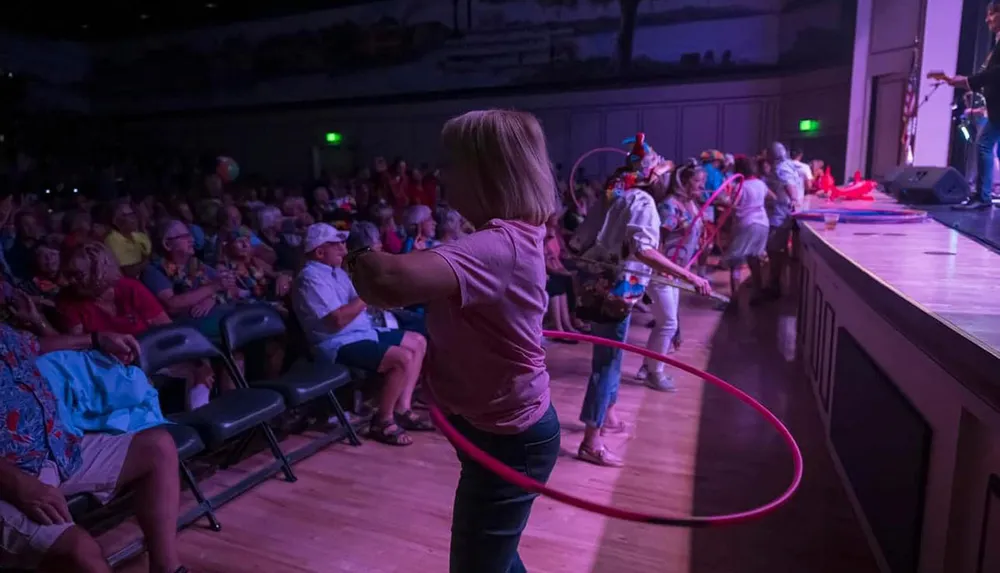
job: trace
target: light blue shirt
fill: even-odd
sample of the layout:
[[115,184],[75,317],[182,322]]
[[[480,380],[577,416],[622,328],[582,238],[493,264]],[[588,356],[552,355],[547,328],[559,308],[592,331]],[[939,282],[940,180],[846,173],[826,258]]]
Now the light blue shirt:
[[334,331],[325,323],[324,318],[332,312],[358,298],[358,294],[345,271],[314,261],[309,261],[296,278],[292,289],[293,309],[310,343],[320,352],[332,360],[336,359],[337,352],[343,346],[364,340],[377,341],[378,336],[368,312],[362,312],[350,323],[338,331]]

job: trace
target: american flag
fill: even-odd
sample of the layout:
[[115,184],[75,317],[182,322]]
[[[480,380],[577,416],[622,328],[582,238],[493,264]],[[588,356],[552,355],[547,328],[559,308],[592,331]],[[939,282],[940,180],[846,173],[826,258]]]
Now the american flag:
[[914,43],[911,68],[906,87],[902,111],[902,130],[900,154],[900,163],[907,165],[912,165],[914,160],[914,142],[916,133],[918,104],[918,95],[920,80],[919,40]]

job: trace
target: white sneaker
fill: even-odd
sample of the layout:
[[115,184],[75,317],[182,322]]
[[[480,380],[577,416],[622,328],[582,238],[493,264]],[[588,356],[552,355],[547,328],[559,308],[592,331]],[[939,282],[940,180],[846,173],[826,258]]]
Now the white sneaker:
[[647,376],[645,380],[645,385],[652,389],[663,392],[676,392],[677,389],[671,377],[666,374],[658,372],[647,372]]
[[634,376],[635,380],[640,381],[646,381],[648,377],[649,373],[646,365],[644,363]]

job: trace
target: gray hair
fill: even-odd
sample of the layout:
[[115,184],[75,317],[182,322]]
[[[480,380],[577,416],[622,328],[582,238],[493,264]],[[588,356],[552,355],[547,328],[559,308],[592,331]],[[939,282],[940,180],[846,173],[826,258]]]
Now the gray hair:
[[788,159],[789,157],[787,149],[782,143],[778,142],[773,142],[771,148],[771,155],[775,161],[783,161]]
[[442,235],[451,234],[459,236],[463,234],[463,229],[464,219],[460,213],[453,209],[448,209],[441,217],[441,229],[440,231]]
[[262,230],[267,229],[271,229],[280,230],[284,216],[281,210],[274,206],[269,205],[261,208],[255,211],[256,218],[258,229]]
[[365,221],[357,221],[352,226],[346,244],[348,251],[352,252],[367,248],[371,248],[375,245],[381,242],[380,233],[378,228],[375,224]]

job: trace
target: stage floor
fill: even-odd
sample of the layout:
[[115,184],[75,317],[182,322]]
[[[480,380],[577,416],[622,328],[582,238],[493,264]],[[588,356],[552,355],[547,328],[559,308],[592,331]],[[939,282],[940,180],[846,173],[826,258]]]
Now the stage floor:
[[[949,208],[920,206],[912,208],[928,211],[932,219],[924,223],[901,224],[839,224],[834,231],[824,231],[823,223],[805,222],[816,233],[843,256],[923,310],[939,317],[1000,357],[1000,297],[994,296],[1000,281],[1000,213],[995,209],[973,212],[954,211]],[[889,196],[879,194],[875,202],[830,203],[813,201],[810,208],[907,209]],[[985,246],[987,239],[999,241],[997,247]],[[953,221],[954,227],[939,220]]]
[[1000,208],[975,211],[959,211],[944,205],[934,205],[917,207],[928,212],[932,218],[944,225],[962,233],[999,253],[1000,253]]
[[[760,521],[730,528],[692,530],[649,526],[611,520],[543,499],[537,502],[521,544],[521,555],[532,573],[763,573],[808,571],[812,573],[877,573],[877,568],[832,463],[809,384],[795,358],[795,301],[724,313],[699,300],[685,296],[681,312],[685,340],[677,358],[725,378],[765,403],[787,424],[802,446],[807,472],[801,489],[786,507]],[[179,534],[180,548],[185,564],[200,573],[252,572],[390,573],[447,571],[451,503],[458,472],[454,451],[440,434],[416,435],[413,447],[397,449],[367,441],[360,449],[337,443],[295,466],[300,481],[292,485],[274,478],[218,511],[224,529],[216,534],[197,525]],[[581,437],[581,424],[576,420],[589,373],[590,345],[551,345],[548,354],[554,401],[563,425],[563,451],[550,484],[590,499],[627,508],[702,514],[747,509],[773,497],[787,485],[792,465],[781,439],[749,407],[689,376],[679,375],[677,394],[663,394],[623,380],[618,404],[625,420],[633,424],[629,437],[610,437],[610,443],[627,461],[624,469],[598,468],[573,458]],[[266,454],[206,479],[209,493],[220,484],[237,479]],[[100,539],[107,550],[136,535],[135,525],[126,524]],[[647,317],[636,315],[629,341],[643,345],[648,335]],[[624,373],[633,373],[641,364],[635,356],[626,356]],[[145,572],[143,557],[119,570]],[[721,272],[716,285],[725,289]]]

